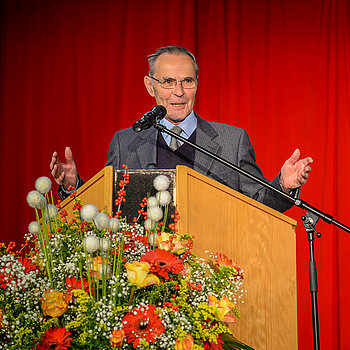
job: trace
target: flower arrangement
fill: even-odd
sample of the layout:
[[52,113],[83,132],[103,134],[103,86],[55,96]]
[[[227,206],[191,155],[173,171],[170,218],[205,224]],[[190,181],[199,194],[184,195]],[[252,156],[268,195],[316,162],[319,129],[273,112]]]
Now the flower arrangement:
[[177,211],[171,218],[172,222],[166,225],[167,208],[171,195],[167,192],[168,180],[161,174],[154,182],[158,195],[143,199],[138,217],[130,224],[121,218],[121,206],[125,198],[125,186],[130,182],[126,167],[117,202],[118,209],[115,217],[110,217],[91,204],[82,205],[75,192],[74,218],[70,220],[60,204],[54,205],[51,191],[51,181],[45,177],[38,178],[35,185],[36,189],[28,194],[27,201],[35,210],[37,220],[30,223],[21,249],[16,251],[14,243],[0,245],[0,349],[60,349],[183,349],[252,349],[234,338],[227,324],[235,322],[239,315],[236,305],[244,292],[242,288],[243,274],[237,264],[223,254],[217,253],[205,259],[199,258],[192,253],[193,237],[189,234],[179,234],[175,226],[179,218]]

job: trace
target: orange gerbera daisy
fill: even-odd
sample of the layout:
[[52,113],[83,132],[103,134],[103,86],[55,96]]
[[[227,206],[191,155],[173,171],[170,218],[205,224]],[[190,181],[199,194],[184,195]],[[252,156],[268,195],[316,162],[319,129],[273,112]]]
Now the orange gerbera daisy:
[[146,306],[139,306],[135,308],[130,312],[125,315],[122,322],[125,335],[129,344],[133,342],[133,347],[135,348],[139,345],[141,340],[148,342],[155,342],[160,335],[165,331],[165,327],[162,323],[162,321],[155,312],[156,311],[156,307],[152,305]]
[[178,274],[183,270],[184,266],[183,261],[181,260],[172,253],[162,249],[157,249],[148,252],[141,257],[140,261],[144,261],[148,262],[151,266],[150,272],[162,276],[167,280],[169,279],[168,272],[172,272]]
[[65,328],[56,328],[54,329],[50,329],[46,331],[42,339],[38,345],[36,349],[39,350],[48,350],[52,349],[57,350],[68,350],[68,349],[71,345],[70,343],[73,339],[69,337],[71,333],[66,331]]
[[226,267],[232,267],[236,269],[238,273],[240,270],[240,268],[237,263],[238,262],[232,261],[232,259],[228,257],[224,254],[220,252],[217,252],[215,255],[215,264],[219,269],[221,266]]

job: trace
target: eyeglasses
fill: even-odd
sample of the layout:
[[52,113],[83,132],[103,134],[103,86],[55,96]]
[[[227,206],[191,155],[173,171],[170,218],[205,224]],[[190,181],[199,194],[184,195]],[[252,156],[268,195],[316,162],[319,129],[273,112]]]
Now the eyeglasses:
[[175,88],[177,83],[180,83],[183,89],[191,89],[196,87],[197,80],[190,77],[185,78],[181,80],[177,80],[172,78],[165,78],[164,80],[160,80],[153,77],[149,77],[152,79],[158,82],[162,88],[167,89],[173,89]]

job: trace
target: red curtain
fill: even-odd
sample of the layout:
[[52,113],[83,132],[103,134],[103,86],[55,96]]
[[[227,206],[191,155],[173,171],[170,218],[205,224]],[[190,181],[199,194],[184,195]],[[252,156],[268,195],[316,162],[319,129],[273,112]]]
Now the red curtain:
[[[148,73],[146,56],[162,46],[171,45],[185,46],[196,55],[199,66],[199,85],[195,109],[203,118],[246,128],[255,147],[258,162],[268,178],[273,178],[296,147],[301,148],[302,156],[311,155],[315,161],[310,179],[302,191],[302,198],[348,225],[350,156],[350,91],[350,2],[345,0],[173,0],[124,1],[62,0],[42,1],[10,0],[1,2],[1,45],[0,136],[1,164],[0,181],[2,188],[0,237],[2,241],[20,241],[34,215],[26,203],[26,194],[33,189],[36,178],[43,175],[50,176],[49,163],[55,149],[63,159],[65,145],[71,146],[81,175],[87,180],[103,167],[107,158],[107,149],[115,131],[129,126],[155,104],[143,87],[143,76]],[[316,226],[323,236],[315,242],[315,251],[318,268],[321,346],[328,349],[350,349],[350,338],[347,334],[350,310],[348,290],[350,286],[350,265],[348,256],[350,249],[350,234],[321,222]],[[297,242],[299,349],[310,349],[312,345],[310,298],[308,283],[308,243],[299,217],[304,213],[296,207],[286,213],[298,221]]]

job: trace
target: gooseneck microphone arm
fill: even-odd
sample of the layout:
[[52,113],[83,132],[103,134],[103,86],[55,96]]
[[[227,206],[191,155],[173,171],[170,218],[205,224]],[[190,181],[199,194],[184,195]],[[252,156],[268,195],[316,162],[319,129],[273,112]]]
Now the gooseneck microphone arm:
[[201,152],[205,154],[211,158],[221,163],[243,175],[267,188],[272,191],[276,192],[281,196],[293,203],[297,206],[314,214],[329,224],[333,224],[338,227],[347,232],[350,233],[350,227],[347,226],[334,219],[331,215],[324,213],[318,209],[312,206],[303,200],[299,198],[295,198],[289,194],[275,187],[269,183],[261,179],[230,162],[205,149],[198,145],[181,136],[170,130],[165,127],[157,122],[152,125],[158,130],[166,133]]

